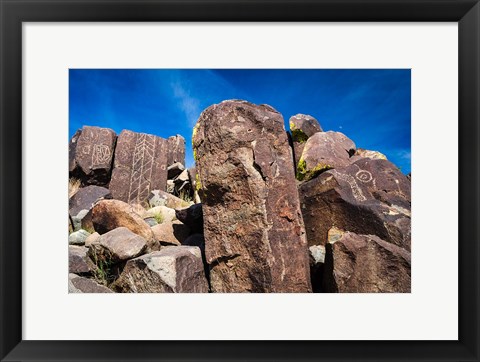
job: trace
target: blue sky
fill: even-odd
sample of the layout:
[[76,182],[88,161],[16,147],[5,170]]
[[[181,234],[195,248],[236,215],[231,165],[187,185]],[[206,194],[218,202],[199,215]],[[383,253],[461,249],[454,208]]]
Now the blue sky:
[[409,69],[354,69],[350,70],[334,69],[260,69],[256,70],[158,69],[71,69],[69,73],[69,137],[85,124],[111,128],[118,133],[123,129],[154,134],[165,138],[180,133],[186,140],[186,165],[194,165],[191,144],[192,129],[202,111],[209,106],[227,99],[243,99],[258,104],[266,103],[278,110],[283,116],[288,130],[288,118],[297,113],[310,114],[318,120],[324,130],[340,131],[353,140],[358,147],[381,151],[405,173],[410,173],[411,153],[411,75]]

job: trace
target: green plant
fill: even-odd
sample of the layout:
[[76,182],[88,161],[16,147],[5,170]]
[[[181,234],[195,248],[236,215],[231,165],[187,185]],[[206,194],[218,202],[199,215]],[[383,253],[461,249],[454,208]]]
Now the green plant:
[[192,201],[192,199],[189,192],[185,190],[181,190],[179,193],[179,199],[180,197],[183,201],[190,202]]
[[94,277],[98,283],[102,284],[106,286],[116,278],[113,275],[113,264],[111,256],[109,252],[102,250],[102,253],[93,246],[91,255],[94,262],[96,266],[94,274]]
[[68,186],[68,197],[70,198],[76,194],[80,188],[81,184],[81,181],[78,179],[72,177],[72,178],[69,179]]
[[160,224],[164,222],[164,217],[162,213],[158,212],[154,214],[153,217],[159,225]]

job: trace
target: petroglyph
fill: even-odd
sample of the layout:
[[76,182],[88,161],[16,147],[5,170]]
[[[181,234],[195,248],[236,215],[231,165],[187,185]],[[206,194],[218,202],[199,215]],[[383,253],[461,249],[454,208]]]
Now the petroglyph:
[[358,201],[363,202],[361,201],[366,201],[366,198],[361,190],[358,185],[354,177],[350,175],[346,174],[343,174],[335,170],[332,170],[335,174],[337,178],[344,181],[348,183],[352,192],[354,198]]
[[111,151],[109,146],[101,144],[102,145],[93,145],[92,160],[92,166],[103,165],[101,164],[109,163],[111,160]]
[[136,201],[138,202],[148,197],[150,191],[155,155],[156,137],[151,135],[143,134],[139,134],[134,149],[132,165],[132,171],[130,181],[130,186],[128,196],[128,202]]
[[372,175],[369,171],[363,170],[359,170],[355,175],[358,180],[364,183],[367,183],[373,180],[373,176]]

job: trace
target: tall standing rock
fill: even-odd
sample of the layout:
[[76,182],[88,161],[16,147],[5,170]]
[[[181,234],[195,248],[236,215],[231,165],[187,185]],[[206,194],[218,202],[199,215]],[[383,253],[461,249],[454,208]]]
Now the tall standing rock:
[[179,135],[169,137],[167,141],[168,143],[167,165],[169,166],[177,162],[182,163],[180,164],[185,165],[185,139],[180,135]]
[[165,190],[167,181],[167,140],[156,136],[143,133],[136,133],[125,129],[118,137],[115,153],[114,166],[110,186],[110,190],[114,199],[121,200],[128,203],[136,203],[141,204],[146,202],[151,190]]
[[292,136],[294,152],[295,160],[295,165],[297,165],[299,161],[303,151],[305,144],[309,137],[313,136],[315,133],[323,131],[318,121],[313,117],[309,115],[298,114],[293,116],[289,119],[289,123],[290,129]]
[[203,205],[206,258],[210,268],[211,287],[214,292],[310,292],[309,258],[295,180],[292,154],[284,127],[283,116],[267,104],[258,106],[245,101],[231,100],[209,107],[201,115],[194,130],[193,143],[199,184]]
[[103,186],[108,185],[110,178],[112,167],[112,159],[114,152],[116,137],[115,133],[112,129],[89,126],[83,126],[81,132],[77,131],[70,141],[69,150],[69,161],[70,177],[74,177],[80,179],[83,185],[96,185]]

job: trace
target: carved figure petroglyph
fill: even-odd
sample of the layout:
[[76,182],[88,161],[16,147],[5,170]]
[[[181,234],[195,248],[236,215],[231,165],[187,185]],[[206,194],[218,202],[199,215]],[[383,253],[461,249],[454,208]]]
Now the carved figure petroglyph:
[[335,173],[337,178],[342,180],[348,183],[351,189],[352,193],[354,197],[357,201],[366,201],[366,197],[364,195],[362,191],[359,187],[354,177],[350,175],[346,174],[343,174],[335,170],[331,170]]
[[148,195],[150,191],[152,175],[154,164],[156,141],[156,137],[151,135],[141,133],[138,136],[134,149],[128,198],[128,202],[144,200]]

